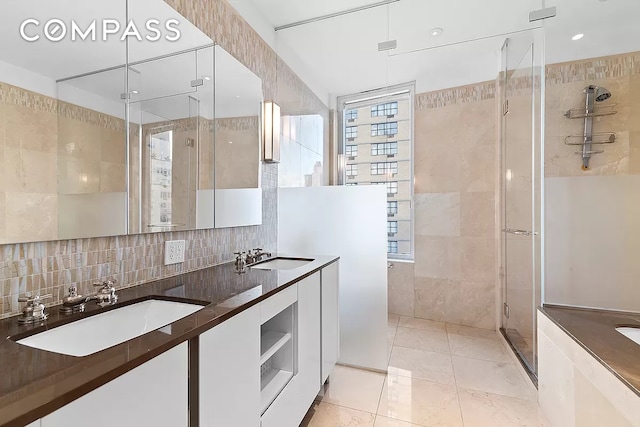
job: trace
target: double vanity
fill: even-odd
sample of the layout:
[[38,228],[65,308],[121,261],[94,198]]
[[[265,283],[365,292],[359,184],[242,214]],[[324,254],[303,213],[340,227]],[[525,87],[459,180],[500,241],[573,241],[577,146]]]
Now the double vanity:
[[0,345],[0,426],[31,426],[49,427],[83,425],[105,426],[122,425],[261,427],[298,426],[337,362],[339,337],[338,312],[338,259],[334,257],[274,257],[239,271],[232,262],[118,291],[118,303],[104,307],[88,303],[85,312],[65,316],[52,307],[47,321],[29,326],[19,325],[15,318],[2,320],[0,327],[5,338]]

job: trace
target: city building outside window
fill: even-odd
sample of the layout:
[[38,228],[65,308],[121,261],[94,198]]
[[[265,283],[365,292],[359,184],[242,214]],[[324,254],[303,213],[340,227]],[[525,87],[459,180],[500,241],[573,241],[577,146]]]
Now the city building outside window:
[[398,214],[398,202],[396,201],[388,201],[387,204],[387,215],[389,216],[393,216]]
[[398,115],[398,102],[390,102],[388,103],[381,104],[371,107],[371,117],[387,116]]
[[[403,260],[414,260],[413,213],[413,178],[414,174],[413,145],[413,126],[414,84],[406,84],[391,87],[381,90],[345,96],[338,99],[338,108],[342,115],[342,130],[339,134],[341,139],[338,149],[338,183],[345,185],[384,185],[387,193],[387,211],[388,255],[390,259]],[[361,131],[368,127],[372,132]]]
[[379,162],[377,163],[371,163],[371,175],[382,175],[393,176],[398,173],[398,162]]
[[389,142],[387,143],[375,143],[371,144],[371,156],[390,155],[398,155],[398,142]]
[[394,235],[398,233],[398,221],[388,221],[387,226],[387,233],[390,235]]
[[371,137],[380,136],[394,136],[398,134],[398,122],[387,122],[385,123],[371,124]]
[[357,138],[358,134],[358,130],[357,126],[350,126],[345,128],[345,135],[347,139],[353,139]]

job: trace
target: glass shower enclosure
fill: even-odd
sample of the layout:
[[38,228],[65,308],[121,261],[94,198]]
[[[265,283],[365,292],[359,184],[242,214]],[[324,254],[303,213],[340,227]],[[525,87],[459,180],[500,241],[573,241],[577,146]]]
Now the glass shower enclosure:
[[539,29],[520,34],[506,40],[502,50],[502,67],[499,80],[502,104],[500,149],[501,155],[501,246],[502,314],[502,332],[533,380],[537,383],[537,364],[536,309],[541,304],[543,278],[542,271],[543,205],[543,173],[544,73],[543,32]]

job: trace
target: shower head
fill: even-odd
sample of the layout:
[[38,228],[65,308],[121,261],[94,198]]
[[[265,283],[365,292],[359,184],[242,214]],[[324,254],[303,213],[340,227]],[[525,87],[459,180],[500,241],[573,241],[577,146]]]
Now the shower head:
[[596,102],[601,102],[606,100],[610,98],[612,95],[610,91],[603,87],[595,86],[596,85],[591,85],[584,89],[585,93],[591,92],[594,94],[594,98]]

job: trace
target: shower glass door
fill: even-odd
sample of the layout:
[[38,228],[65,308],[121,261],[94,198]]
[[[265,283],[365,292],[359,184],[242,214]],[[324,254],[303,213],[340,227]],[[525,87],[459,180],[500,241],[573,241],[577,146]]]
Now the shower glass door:
[[540,249],[541,211],[540,195],[541,185],[540,166],[542,103],[542,67],[536,63],[537,44],[533,33],[514,39],[508,39],[503,48],[503,71],[501,81],[501,89],[503,103],[501,148],[502,230],[501,236],[503,285],[503,332],[524,365],[535,379],[537,370],[536,309],[540,303],[541,257]]

